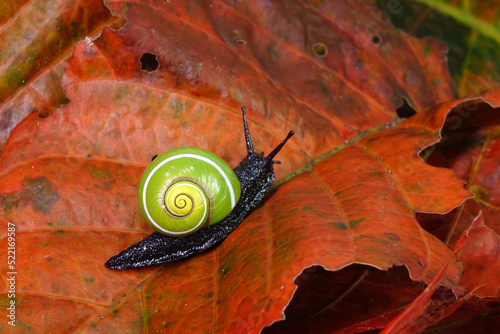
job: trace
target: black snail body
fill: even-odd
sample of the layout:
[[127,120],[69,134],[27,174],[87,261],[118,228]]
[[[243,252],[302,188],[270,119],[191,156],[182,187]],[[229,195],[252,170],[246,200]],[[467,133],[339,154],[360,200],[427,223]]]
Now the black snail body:
[[281,162],[272,160],[281,149],[294,132],[290,131],[286,138],[266,157],[262,154],[255,153],[246,120],[245,107],[242,106],[247,155],[233,171],[240,182],[241,194],[238,202],[225,218],[214,224],[203,227],[190,234],[182,236],[171,236],[155,232],[117,255],[112,257],[105,263],[106,267],[113,269],[126,269],[160,264],[179,260],[210,249],[221,243],[230,233],[236,229],[245,218],[262,200],[266,191],[271,185],[275,179],[273,164]]

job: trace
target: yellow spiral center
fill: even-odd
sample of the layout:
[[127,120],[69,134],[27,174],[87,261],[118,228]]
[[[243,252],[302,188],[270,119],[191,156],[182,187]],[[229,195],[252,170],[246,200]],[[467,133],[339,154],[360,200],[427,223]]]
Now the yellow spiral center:
[[173,187],[165,194],[165,204],[168,211],[172,215],[180,217],[188,215],[192,211],[193,205],[193,199],[190,194],[184,193],[172,194],[172,191],[176,193],[178,189],[172,189]]
[[164,200],[166,211],[175,218],[184,218],[194,214],[192,218],[196,221],[195,225],[198,225],[198,222],[203,222],[207,220],[209,211],[209,205],[206,196],[201,188],[195,183],[187,181],[180,181],[171,185],[166,191]]

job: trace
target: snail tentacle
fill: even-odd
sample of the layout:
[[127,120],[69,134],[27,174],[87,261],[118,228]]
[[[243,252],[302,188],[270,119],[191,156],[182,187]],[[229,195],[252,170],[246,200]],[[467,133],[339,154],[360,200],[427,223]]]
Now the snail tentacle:
[[254,150],[252,141],[247,122],[246,113],[246,108],[247,107],[243,106],[241,108],[242,111],[244,128],[245,139],[247,150],[247,154],[251,154],[254,153]]

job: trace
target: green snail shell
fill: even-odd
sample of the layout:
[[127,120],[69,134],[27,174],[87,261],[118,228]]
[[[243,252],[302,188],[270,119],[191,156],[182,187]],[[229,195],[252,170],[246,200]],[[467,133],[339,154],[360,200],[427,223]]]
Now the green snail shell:
[[215,224],[227,216],[235,206],[240,197],[241,190],[239,181],[235,174],[228,164],[214,154],[201,148],[184,147],[170,150],[158,156],[146,169],[141,177],[138,189],[138,202],[142,214],[153,228],[160,233],[172,236],[183,236],[194,232],[203,226]]

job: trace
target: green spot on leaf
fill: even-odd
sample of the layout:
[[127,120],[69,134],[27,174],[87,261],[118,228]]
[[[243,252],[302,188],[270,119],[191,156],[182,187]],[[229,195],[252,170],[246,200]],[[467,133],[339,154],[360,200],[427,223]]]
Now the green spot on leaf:
[[84,282],[87,284],[93,284],[94,282],[93,278],[84,277]]
[[33,179],[24,179],[21,190],[13,193],[3,195],[0,199],[0,204],[6,212],[10,212],[13,209],[20,207],[22,208],[26,206],[31,205],[35,210],[46,214],[50,214],[51,208],[59,199],[59,195],[55,186],[45,177],[40,177]]
[[362,218],[361,219],[355,220],[353,220],[349,221],[349,225],[351,228],[355,228],[359,223],[364,221],[366,219]]
[[316,7],[318,7],[322,6],[325,1],[326,0],[311,0],[311,4]]
[[347,225],[344,223],[335,223],[335,227],[339,229],[346,230],[348,229]]
[[425,55],[428,55],[431,51],[431,46],[428,44],[425,45],[423,50]]
[[94,166],[94,167],[91,172],[91,173],[94,178],[101,179],[105,179],[109,177],[109,173],[104,170],[102,170]]

